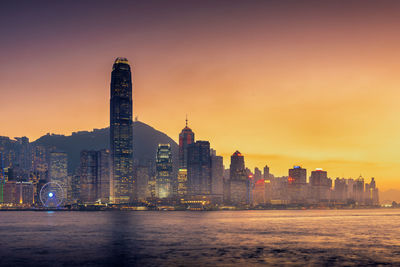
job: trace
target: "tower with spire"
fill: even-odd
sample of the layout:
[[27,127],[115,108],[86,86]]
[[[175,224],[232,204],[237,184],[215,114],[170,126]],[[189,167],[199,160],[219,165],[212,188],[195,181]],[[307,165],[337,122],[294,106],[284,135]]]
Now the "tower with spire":
[[187,169],[188,148],[189,145],[194,143],[194,134],[192,130],[188,127],[188,119],[186,115],[185,126],[179,135],[179,168],[182,169]]

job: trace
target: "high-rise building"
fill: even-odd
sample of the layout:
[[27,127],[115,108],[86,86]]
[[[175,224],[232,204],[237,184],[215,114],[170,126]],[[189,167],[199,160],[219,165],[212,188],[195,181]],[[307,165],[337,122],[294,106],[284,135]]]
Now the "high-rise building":
[[330,200],[330,192],[332,184],[332,180],[327,177],[327,172],[323,170],[319,168],[311,172],[310,180],[311,192],[311,196],[313,200],[314,201],[319,203],[320,202],[326,202]]
[[85,150],[81,152],[80,173],[80,197],[81,201],[90,203],[95,202],[99,200],[102,202],[108,202],[109,198],[110,186],[110,156],[108,150],[92,151],[87,151]]
[[65,200],[67,198],[68,180],[68,164],[67,153],[58,151],[54,151],[50,153],[49,168],[49,172],[48,176],[50,181],[58,183],[63,189],[63,196]]
[[237,205],[242,205],[249,204],[250,197],[249,194],[249,181],[247,176],[246,171],[244,160],[244,156],[237,150],[231,157],[230,171],[229,188],[229,199],[232,204]]
[[187,169],[179,169],[178,174],[178,184],[177,193],[179,198],[185,197],[187,194],[187,177],[188,177],[187,173]]
[[188,153],[188,146],[194,143],[194,134],[192,131],[188,126],[188,121],[186,118],[186,125],[179,135],[179,168],[182,169],[187,169]]
[[265,179],[269,179],[270,177],[270,170],[267,164],[264,168],[263,178]]
[[357,205],[365,204],[364,203],[364,190],[365,188],[364,183],[364,179],[361,175],[354,181],[353,188],[354,199]]
[[218,156],[215,155],[211,156],[211,176],[212,180],[211,191],[212,194],[218,197],[222,200],[223,194],[223,175],[224,171],[223,158],[222,156]]
[[170,144],[159,144],[158,146],[156,158],[156,196],[159,198],[168,198],[173,196],[173,170],[172,153]]
[[300,204],[305,203],[306,199],[307,185],[307,173],[306,169],[302,168],[299,166],[295,166],[291,169],[289,169],[288,184],[288,189],[289,199],[291,203]]
[[334,197],[335,203],[346,203],[347,199],[348,191],[348,187],[346,181],[346,179],[342,178],[336,178],[334,182]]
[[367,182],[365,185],[365,203],[368,205],[372,205],[376,206],[379,205],[379,191],[377,187],[376,188],[376,183],[374,178],[371,178],[371,182],[368,184]]
[[151,190],[149,182],[151,177],[151,171],[149,166],[143,165],[139,165],[135,167],[136,187],[136,198],[140,201],[144,201],[148,198],[151,197]]
[[208,141],[197,141],[194,143],[189,145],[188,148],[187,166],[188,172],[188,193],[190,196],[201,195],[207,195],[211,194],[211,167],[210,144]]
[[289,169],[289,183],[296,184],[306,184],[307,182],[307,173],[306,169],[302,168],[299,166],[295,166],[291,169]]
[[132,88],[131,71],[129,63],[126,58],[117,58],[114,63],[111,76],[111,90],[110,111],[110,144],[111,152],[112,174],[110,193],[110,200],[114,203],[128,203],[133,201],[134,195],[133,160],[133,127],[132,116],[133,112],[132,99]]

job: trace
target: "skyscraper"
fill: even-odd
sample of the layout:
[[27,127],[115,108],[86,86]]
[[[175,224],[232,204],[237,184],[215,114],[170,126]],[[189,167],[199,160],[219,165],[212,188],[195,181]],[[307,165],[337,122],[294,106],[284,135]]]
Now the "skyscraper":
[[84,202],[94,202],[100,200],[103,202],[107,202],[109,198],[109,194],[110,190],[109,186],[110,182],[109,156],[109,152],[107,150],[93,151],[85,151],[87,150],[81,152],[80,177],[80,199]]
[[306,199],[307,177],[307,170],[303,168],[300,166],[295,166],[291,169],[289,169],[288,184],[288,190],[289,198],[292,203],[305,203]]
[[211,167],[210,144],[208,141],[196,141],[196,142],[188,146],[188,156],[187,160],[188,176],[188,194],[192,196],[201,195],[207,195],[211,194]]
[[230,201],[232,204],[239,205],[248,204],[249,198],[249,183],[248,178],[246,174],[246,170],[244,160],[244,156],[237,150],[231,157],[230,172],[229,189]]
[[188,145],[195,143],[194,142],[194,134],[190,128],[188,126],[188,121],[186,118],[186,125],[179,135],[179,168],[182,169],[187,169]]
[[162,198],[167,198],[172,196],[173,190],[173,174],[172,153],[170,144],[159,144],[156,157],[156,173],[157,171],[156,180],[156,193],[157,197]]
[[49,170],[49,175],[50,181],[58,183],[63,189],[64,195],[64,199],[68,198],[67,197],[68,180],[67,165],[68,167],[67,154],[64,152],[59,152],[55,151],[50,153]]
[[131,71],[129,63],[126,58],[117,58],[114,63],[111,76],[111,90],[110,109],[110,142],[111,154],[112,176],[110,192],[110,199],[112,203],[128,203],[132,201],[134,197],[133,161],[133,128],[132,115],[133,111],[132,102],[132,88]]

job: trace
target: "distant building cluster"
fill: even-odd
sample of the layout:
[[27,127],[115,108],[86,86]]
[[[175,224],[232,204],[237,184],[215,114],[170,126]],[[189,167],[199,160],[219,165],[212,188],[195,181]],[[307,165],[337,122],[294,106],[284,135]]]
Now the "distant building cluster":
[[[163,207],[169,209],[176,207],[195,210],[200,210],[206,207],[236,208],[287,206],[375,206],[379,205],[379,193],[374,177],[367,184],[361,176],[355,179],[337,178],[333,181],[323,169],[312,170],[308,178],[307,170],[298,165],[288,170],[288,176],[275,177],[266,165],[262,171],[257,168],[252,171],[246,167],[244,155],[237,151],[231,155],[229,169],[225,169],[222,156],[218,156],[207,141],[195,140],[195,134],[188,126],[188,121],[179,135],[179,163],[174,165],[171,144],[159,144],[154,154],[154,159],[143,162],[135,160],[135,154],[133,150],[132,91],[131,69],[128,60],[124,58],[117,58],[112,68],[110,98],[110,150],[82,150],[80,154],[80,164],[76,170],[68,172],[68,154],[53,147],[34,144],[24,137],[13,140],[7,137],[0,137],[0,205],[38,206],[46,204],[49,198],[60,197],[64,205],[102,205]],[[53,192],[48,183],[57,184],[57,190]],[[47,191],[45,196],[42,191],[44,187]],[[56,200],[47,203],[58,203]]]

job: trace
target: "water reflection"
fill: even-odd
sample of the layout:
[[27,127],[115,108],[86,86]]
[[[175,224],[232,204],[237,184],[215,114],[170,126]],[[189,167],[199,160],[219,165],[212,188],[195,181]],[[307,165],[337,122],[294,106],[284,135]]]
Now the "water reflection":
[[400,210],[341,210],[339,211],[234,211],[212,212],[56,212],[52,213],[40,212],[1,212],[0,266],[28,265],[33,266],[195,266],[260,265],[334,265],[338,266],[355,265],[400,265]]

